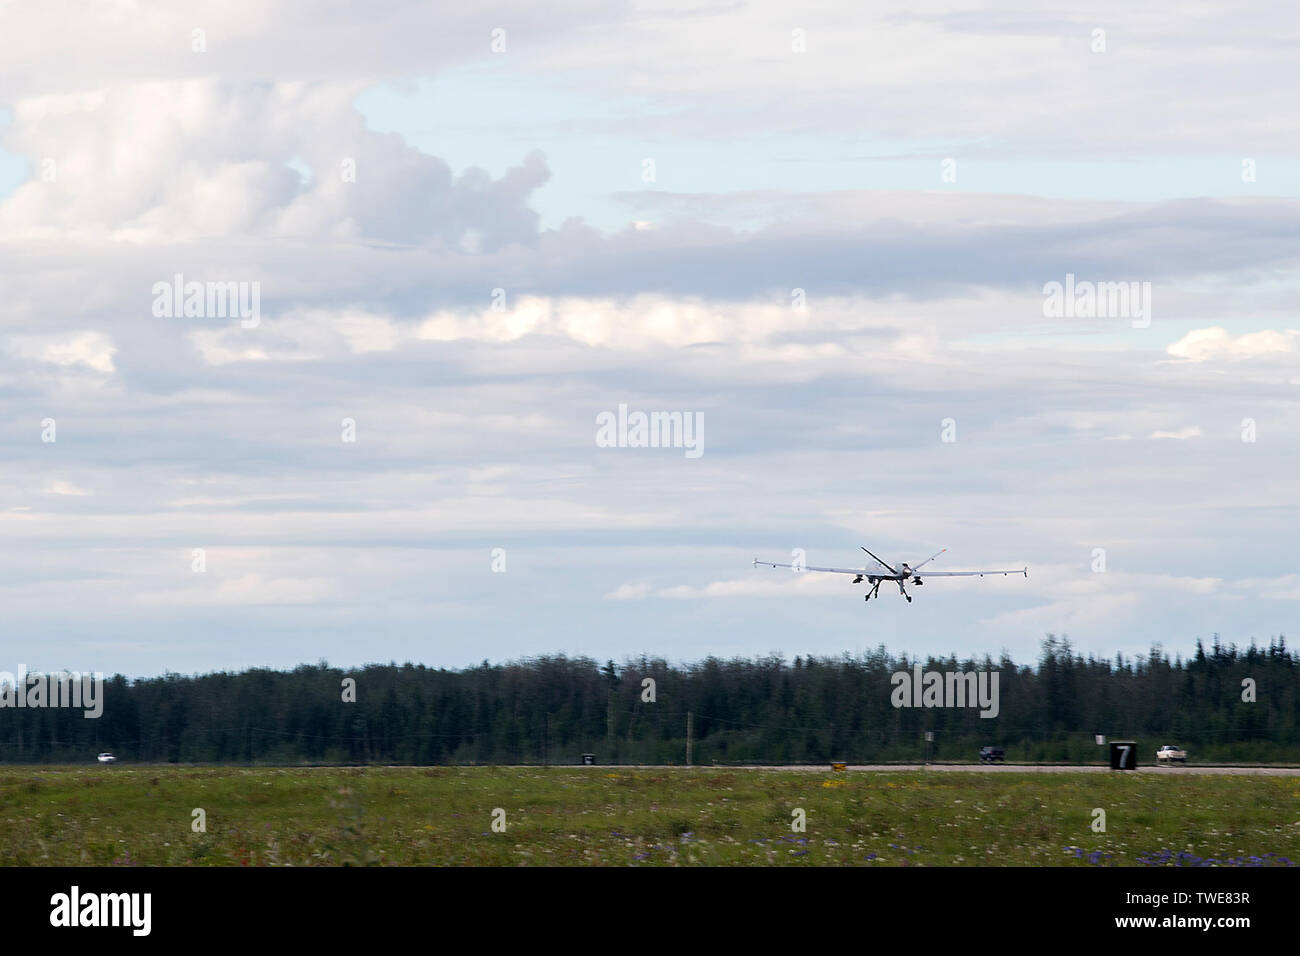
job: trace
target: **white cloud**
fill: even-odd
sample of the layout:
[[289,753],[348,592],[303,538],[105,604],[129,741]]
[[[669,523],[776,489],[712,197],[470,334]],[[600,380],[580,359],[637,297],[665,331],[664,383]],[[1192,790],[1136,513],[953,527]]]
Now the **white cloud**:
[[87,330],[69,334],[58,335],[12,336],[9,341],[11,353],[26,358],[65,367],[79,365],[101,373],[111,373],[115,371],[113,356],[117,350],[105,333]]
[[624,583],[615,590],[604,595],[605,599],[622,601],[631,600],[642,600],[650,594],[650,585],[643,582]]
[[45,493],[50,494],[68,496],[86,496],[90,493],[82,489],[69,482],[59,479],[51,479],[47,484],[45,488]]
[[768,574],[755,573],[752,577],[711,582],[703,586],[681,585],[663,588],[655,592],[657,597],[671,599],[696,599],[753,597],[779,597],[788,595],[823,596],[834,594],[856,596],[844,586],[853,578],[804,572],[798,573],[786,570],[778,570]]
[[[539,46],[524,66],[547,74],[599,78],[605,90],[648,99],[656,109],[627,119],[646,135],[673,133],[705,138],[776,132],[795,140],[813,130],[840,130],[844,118],[871,102],[869,132],[886,141],[918,137],[939,157],[931,140],[956,141],[978,155],[991,143],[1011,153],[1090,155],[1113,153],[1120,142],[1126,159],[1136,152],[1163,154],[1180,147],[1213,154],[1225,142],[1257,142],[1261,151],[1285,152],[1296,134],[1296,120],[1288,117],[1274,130],[1260,115],[1272,92],[1297,77],[1286,39],[1296,31],[1295,9],[1276,2],[1245,20],[1231,4],[1202,4],[1195,17],[1173,20],[1158,10],[1111,0],[1095,3],[1084,12],[1045,9],[1033,0],[1002,0],[976,8],[947,0],[894,7],[819,0],[801,5],[797,19],[776,1],[702,7],[687,0],[636,3],[633,25],[593,25],[593,42]],[[1132,89],[1142,89],[1146,110],[1118,112],[1113,105]],[[1107,51],[1092,52],[1092,30],[1105,26]],[[806,53],[793,52],[791,30],[799,26],[806,36]],[[1205,53],[1190,70],[1184,52],[1192,47]],[[719,56],[718,37],[726,37],[726,56]]]
[[1238,593],[1231,597],[1256,597],[1267,600],[1300,601],[1300,575],[1292,573],[1270,578],[1256,578],[1243,580],[1232,583]]
[[1235,335],[1220,327],[1192,330],[1167,348],[1169,355],[1195,362],[1202,362],[1218,359],[1246,360],[1276,354],[1287,354],[1295,352],[1300,342],[1300,331],[1291,329],[1278,331],[1263,330]]
[[340,590],[335,582],[322,578],[270,578],[257,574],[247,574],[239,577],[212,581],[210,587],[192,586],[169,591],[146,591],[136,595],[136,602],[142,606],[159,607],[234,606],[247,605],[296,605],[317,604],[337,597]]
[[[14,119],[3,139],[5,150],[26,157],[38,173],[0,204],[0,224],[8,234],[33,240],[76,239],[153,243],[233,237],[352,239],[437,243],[454,248],[471,232],[485,249],[535,240],[537,217],[526,207],[527,196],[550,176],[540,154],[531,154],[497,180],[476,169],[455,177],[445,162],[367,128],[351,103],[365,83],[356,80],[309,83],[236,84],[208,78],[138,83],[89,92],[20,99],[12,105]],[[306,162],[319,173],[310,184],[304,184],[293,162]]]
[[204,362],[215,366],[244,361],[309,361],[375,352],[390,352],[402,342],[412,340],[412,334],[387,317],[351,310],[305,309],[292,311],[282,317],[263,317],[255,329],[244,329],[240,323],[230,322],[213,329],[197,328],[188,336]]

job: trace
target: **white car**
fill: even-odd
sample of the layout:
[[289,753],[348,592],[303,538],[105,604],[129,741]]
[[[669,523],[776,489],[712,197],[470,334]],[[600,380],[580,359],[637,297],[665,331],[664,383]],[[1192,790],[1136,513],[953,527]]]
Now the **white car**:
[[104,752],[97,755],[97,761],[101,763],[110,763],[115,762],[116,758],[112,753]]
[[1157,750],[1156,754],[1156,758],[1158,762],[1168,763],[1175,762],[1185,763],[1187,758],[1186,752],[1171,745],[1164,745]]

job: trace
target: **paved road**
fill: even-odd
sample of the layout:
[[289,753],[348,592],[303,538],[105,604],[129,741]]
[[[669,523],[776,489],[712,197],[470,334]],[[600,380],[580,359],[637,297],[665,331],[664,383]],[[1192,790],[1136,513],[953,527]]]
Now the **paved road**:
[[[851,772],[892,772],[928,770],[938,772],[1032,773],[1111,773],[1110,768],[1105,766],[1028,765],[998,764],[865,765],[848,765],[846,769]],[[1276,776],[1300,776],[1300,767],[1166,766],[1149,765],[1138,767],[1137,772],[1166,774]],[[679,765],[672,766],[599,765],[585,769],[616,771],[620,769],[689,770],[695,771],[756,770],[782,771],[831,772],[828,765],[740,766],[709,765],[686,768]]]
[[[882,765],[848,765],[846,769],[851,772],[898,772],[917,771],[999,773],[1110,773],[1109,767],[1093,765],[983,764],[886,764]],[[688,767],[681,765],[637,765],[615,764],[578,765],[574,764],[551,764],[551,768],[613,772],[633,770],[670,770],[694,772],[739,770],[831,773],[830,765],[699,765]],[[1161,766],[1150,764],[1137,768],[1138,773],[1209,775],[1286,776],[1300,777],[1300,767],[1186,766]],[[370,769],[432,769],[425,765],[375,765],[358,766],[342,765],[283,766],[278,769],[309,770]],[[539,769],[539,765],[484,765],[471,766],[534,770]],[[87,768],[51,765],[30,768],[41,772]],[[221,765],[137,764],[139,768],[155,766],[203,766],[217,768]],[[457,768],[465,765],[437,765],[446,768]],[[231,764],[230,769],[251,769]]]

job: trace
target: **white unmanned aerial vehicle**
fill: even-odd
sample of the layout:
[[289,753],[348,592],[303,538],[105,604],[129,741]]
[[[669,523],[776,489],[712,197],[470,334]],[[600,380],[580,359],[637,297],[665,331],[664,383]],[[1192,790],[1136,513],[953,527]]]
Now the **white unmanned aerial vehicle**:
[[[864,600],[878,595],[880,584],[885,581],[893,581],[898,584],[900,592],[910,604],[912,597],[906,593],[904,586],[909,581],[918,586],[923,585],[919,570],[948,549],[943,549],[913,568],[903,561],[897,569],[887,564],[863,547],[864,551],[885,569],[887,573],[873,572],[864,569],[849,569],[773,563],[754,560],[754,567],[761,565],[776,568],[791,568],[797,570],[852,574],[856,576],[851,583],[860,583],[865,579],[869,587]],[[1020,573],[1027,577],[1027,567],[1021,569],[1003,570],[928,572],[925,577],[977,576]]]

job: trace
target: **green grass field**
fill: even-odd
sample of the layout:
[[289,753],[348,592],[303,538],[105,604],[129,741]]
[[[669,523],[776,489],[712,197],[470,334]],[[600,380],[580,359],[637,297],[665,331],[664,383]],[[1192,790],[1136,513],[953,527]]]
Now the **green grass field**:
[[[819,865],[920,866],[987,865],[1286,865],[1300,858],[1300,780],[1294,777],[1231,777],[1166,774],[848,772],[838,773],[713,769],[533,768],[447,768],[13,767],[0,768],[0,859],[10,865]],[[1094,808],[1105,810],[1106,832],[1093,832]],[[504,810],[505,832],[493,830],[494,810]],[[194,832],[196,807],[204,811],[206,832]],[[793,830],[796,809],[804,810],[806,830]]]

